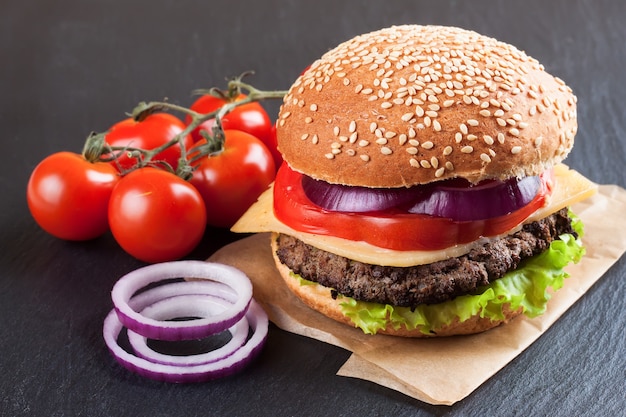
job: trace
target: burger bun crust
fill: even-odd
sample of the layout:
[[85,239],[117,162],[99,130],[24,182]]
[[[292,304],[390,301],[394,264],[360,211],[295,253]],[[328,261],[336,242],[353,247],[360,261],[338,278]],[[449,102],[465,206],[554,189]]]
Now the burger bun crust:
[[513,46],[474,32],[453,27],[405,25],[392,27],[358,36],[341,44],[318,59],[297,79],[285,97],[278,117],[277,132],[278,148],[291,168],[308,176],[331,183],[372,187],[406,187],[456,177],[465,178],[474,183],[487,179],[500,179],[537,175],[563,160],[572,148],[577,128],[576,98],[563,81],[547,73],[539,62]]

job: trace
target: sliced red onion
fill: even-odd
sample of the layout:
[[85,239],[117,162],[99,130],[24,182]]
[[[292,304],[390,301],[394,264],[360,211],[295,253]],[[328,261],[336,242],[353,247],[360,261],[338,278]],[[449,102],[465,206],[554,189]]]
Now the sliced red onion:
[[[168,365],[187,366],[199,365],[214,362],[232,354],[244,344],[247,338],[249,326],[248,321],[245,316],[228,330],[232,336],[228,342],[219,348],[204,353],[180,356],[164,354],[156,351],[148,346],[148,338],[129,330],[127,332],[128,340],[136,355],[151,362]],[[185,294],[181,295],[173,295],[147,306],[141,310],[141,314],[157,320],[165,320],[186,317],[205,317],[219,313],[227,308],[230,303],[222,298],[207,294],[198,294],[190,295]]]
[[452,219],[456,221],[477,221],[502,216],[515,211],[527,205],[535,198],[541,187],[541,180],[537,175],[520,179],[513,178],[506,181],[486,181],[474,186],[469,186],[467,182],[459,180],[453,180],[431,185],[431,193],[426,193],[409,208],[408,212],[415,214],[423,214]]
[[246,343],[230,355],[222,359],[207,364],[184,366],[155,363],[127,352],[118,344],[118,338],[124,327],[115,309],[111,310],[104,321],[103,334],[106,344],[113,355],[120,364],[131,371],[152,379],[177,383],[201,382],[226,376],[240,371],[252,361],[261,350],[267,337],[269,324],[267,315],[255,300],[251,300],[245,316],[253,333]]
[[483,220],[508,214],[525,206],[533,200],[541,188],[541,179],[537,176],[525,177],[521,179],[514,178],[504,181],[485,181],[475,186],[462,179],[454,179],[406,188],[390,188],[386,189],[361,187],[327,183],[302,175],[302,189],[311,202],[324,209],[332,211],[361,213],[387,210],[395,207],[412,214],[423,214],[451,219],[455,221],[470,221]]
[[385,210],[394,207],[410,202],[415,198],[416,188],[399,188],[381,189],[356,186],[349,186],[338,184],[332,184],[303,175],[302,178],[302,187],[304,192],[311,201],[318,206],[330,211],[351,212],[360,213]]
[[[129,329],[146,337],[161,340],[174,340],[197,339],[226,330],[237,322],[244,316],[252,297],[252,284],[246,275],[238,269],[226,265],[196,261],[177,261],[150,265],[131,272],[124,276],[114,285],[111,295],[120,322]],[[129,302],[137,292],[152,284],[175,278],[195,278],[209,280],[227,285],[237,294],[236,301],[228,308],[219,314],[197,320],[185,321],[166,321],[154,320],[139,313],[130,306]]]
[[157,302],[174,296],[204,294],[213,295],[234,304],[237,299],[237,294],[227,285],[217,282],[205,280],[198,280],[194,279],[168,283],[164,285],[160,285],[141,292],[130,299],[128,303],[133,310],[139,312],[149,306]]

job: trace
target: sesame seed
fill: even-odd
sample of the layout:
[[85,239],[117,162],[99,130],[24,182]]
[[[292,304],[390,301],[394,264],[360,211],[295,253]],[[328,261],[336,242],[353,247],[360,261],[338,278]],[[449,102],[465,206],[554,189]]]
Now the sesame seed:
[[385,155],[391,155],[393,153],[391,149],[388,147],[383,146],[381,149],[381,153]]
[[438,117],[438,112],[430,110],[429,110],[425,112],[426,115],[431,118],[435,118]]
[[314,112],[318,110],[318,106],[315,104],[311,104],[309,108],[310,108],[310,110]]
[[522,148],[521,146],[515,146],[511,148],[511,153],[514,154],[519,154],[521,152]]
[[324,156],[328,159],[334,159],[335,155],[332,153],[326,153]]
[[504,119],[500,118],[496,118],[496,121],[499,126],[504,127],[508,124],[507,123]]
[[375,143],[376,143],[380,145],[386,145],[388,142],[389,141],[385,138],[380,138],[375,141]]
[[431,168],[431,165],[429,161],[425,160],[421,160],[420,163],[421,167],[426,168]]
[[497,139],[500,144],[504,144],[505,140],[505,136],[504,134],[500,132],[499,134],[498,132]]
[[364,147],[369,145],[370,142],[366,140],[360,140],[358,144],[360,147]]
[[351,121],[349,125],[349,132],[355,132],[356,130],[356,123],[355,121]]
[[414,114],[412,112],[410,113],[406,113],[401,116],[401,120],[405,122],[407,122],[413,118]]
[[477,120],[473,119],[468,119],[467,122],[470,126],[474,126],[474,127],[479,125],[479,122]]
[[459,128],[462,134],[466,134],[468,133],[468,129],[466,125],[463,123],[459,125]]
[[331,145],[331,148],[334,149],[338,149],[342,147],[342,144],[337,142],[333,142]]
[[453,151],[453,148],[450,146],[446,146],[443,151],[443,155],[446,156],[450,155]]
[[388,102],[383,102],[382,104],[381,102],[381,107],[385,109],[391,108],[393,105],[392,103]]
[[466,137],[467,140],[469,141],[473,141],[477,139],[479,137],[476,135],[472,134],[468,134]]
[[288,112],[284,112],[281,116],[282,119],[287,119],[291,114],[291,112],[287,111]]
[[420,166],[419,161],[418,161],[415,159],[411,158],[409,161],[409,163],[412,167],[419,168]]
[[312,139],[312,143],[315,144],[317,144],[319,141],[318,135],[316,134],[315,134]]
[[411,138],[415,138],[417,134],[414,128],[411,127],[408,131],[408,137]]
[[450,171],[453,171],[454,170],[454,166],[452,162],[451,161],[447,161],[445,164],[445,168]]
[[495,111],[493,115],[497,117],[501,117],[503,116],[505,112],[501,109],[499,109]]
[[384,133],[384,137],[388,139],[395,137],[397,134],[397,133],[392,131],[388,131]]
[[406,148],[406,152],[412,155],[416,155],[418,153],[418,149],[414,147],[408,147],[410,148]]
[[369,127],[370,132],[373,133],[374,133],[377,128],[377,124],[374,122],[372,122]]
[[493,145],[494,141],[494,140],[491,136],[487,135],[484,135],[483,138],[484,142],[488,145]]
[[518,129],[516,128],[511,128],[509,131],[510,134],[517,137],[520,133]]
[[410,139],[409,142],[410,145],[415,146],[419,146],[420,142],[419,141],[414,139]]
[[443,167],[441,167],[437,169],[435,173],[435,177],[439,178],[439,177],[443,176],[445,172],[445,168]]
[[489,110],[484,109],[479,112],[479,113],[481,116],[488,117],[492,114],[491,113]]
[[481,153],[480,157],[483,162],[490,163],[491,161],[491,157],[488,155],[484,153]]
[[464,153],[468,154],[473,152],[473,147],[471,146],[465,146],[461,148],[461,152]]
[[352,156],[356,155],[356,151],[353,149],[348,149],[347,151],[346,149],[346,154],[349,154],[347,155]]
[[439,164],[439,162],[437,158],[433,156],[430,161],[432,167],[434,168],[438,168]]
[[350,135],[349,140],[350,143],[355,143],[358,137],[358,132],[354,132]]
[[433,142],[429,141],[425,141],[427,142],[422,143],[421,147],[425,149],[432,149],[434,146]]
[[305,140],[310,136],[308,135],[310,134],[306,133],[301,136],[301,140]]
[[425,112],[423,108],[419,106],[416,106],[415,110],[415,114],[419,117],[423,117]]
[[542,144],[543,138],[544,137],[541,136],[537,137],[534,141],[535,146],[538,147]]
[[455,135],[455,141],[456,143],[460,143],[462,140],[462,136],[461,132],[456,132]]
[[309,124],[313,122],[313,119],[311,117],[307,117],[304,119],[305,123]]
[[444,108],[451,107],[453,104],[454,106],[455,101],[453,100],[447,100],[443,102],[443,106]]
[[334,149],[333,150],[332,148],[331,153],[336,155],[341,153],[341,149],[337,148]]
[[360,154],[360,159],[364,161],[364,162],[368,162],[370,159],[371,158],[367,155],[363,154],[361,156]]
[[341,129],[337,126],[336,125],[333,129],[333,132],[335,136],[339,136],[340,130]]
[[434,120],[433,123],[433,129],[438,132],[442,130],[441,124],[436,120]]
[[400,145],[404,145],[407,141],[407,135],[403,133],[399,135],[399,143]]

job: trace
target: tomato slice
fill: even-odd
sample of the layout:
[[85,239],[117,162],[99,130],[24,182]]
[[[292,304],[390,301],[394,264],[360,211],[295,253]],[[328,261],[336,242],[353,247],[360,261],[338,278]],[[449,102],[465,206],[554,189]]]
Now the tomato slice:
[[474,241],[482,237],[496,236],[507,232],[520,224],[539,208],[543,207],[552,189],[551,177],[548,173],[541,176],[541,187],[535,198],[527,205],[507,215],[476,221],[455,221],[451,219],[420,214],[412,214],[396,208],[383,211],[366,213],[334,212],[323,209],[310,201],[302,188],[302,174],[290,169],[287,164],[283,164],[277,174],[274,186],[274,208],[275,216],[286,225],[298,231],[314,234],[332,236],[355,241],[363,241],[382,248],[401,251],[418,250],[438,250]]

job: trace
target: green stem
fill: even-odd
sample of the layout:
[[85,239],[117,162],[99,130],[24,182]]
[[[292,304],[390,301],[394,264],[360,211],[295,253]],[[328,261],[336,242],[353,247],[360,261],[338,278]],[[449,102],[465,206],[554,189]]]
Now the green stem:
[[[138,121],[157,111],[169,110],[182,113],[190,117],[191,121],[183,130],[168,142],[156,148],[149,150],[135,148],[107,147],[105,152],[101,143],[99,157],[102,161],[115,159],[115,157],[103,157],[104,154],[110,154],[116,151],[124,151],[137,152],[141,157],[137,168],[153,164],[152,159],[158,154],[172,146],[179,144],[181,155],[176,174],[187,180],[191,176],[193,169],[191,165],[203,157],[220,153],[223,149],[225,139],[222,120],[226,115],[237,107],[267,99],[282,99],[288,91],[267,91],[261,90],[241,81],[243,75],[232,80],[228,84],[228,92],[244,90],[245,97],[240,100],[232,100],[227,102],[219,109],[207,114],[199,113],[188,108],[167,102],[141,102],[135,108],[131,116]],[[197,152],[188,160],[187,150],[184,143],[184,138],[205,122],[212,119],[216,119],[211,132],[206,132],[202,135],[207,139],[207,145],[197,147]],[[89,148],[91,157],[96,151],[93,144]]]

